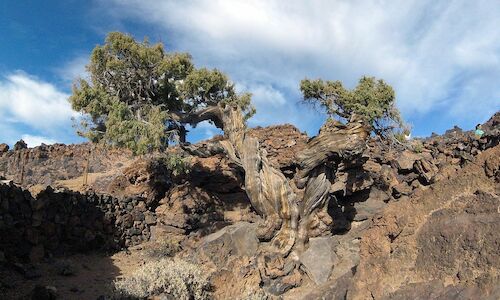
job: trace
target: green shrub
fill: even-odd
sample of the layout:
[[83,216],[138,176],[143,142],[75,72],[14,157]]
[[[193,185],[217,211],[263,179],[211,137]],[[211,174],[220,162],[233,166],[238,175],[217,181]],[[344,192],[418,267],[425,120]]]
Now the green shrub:
[[161,155],[159,159],[161,162],[166,168],[168,170],[175,176],[179,176],[186,175],[190,172],[191,166],[189,162],[189,158],[183,157],[181,155],[174,153],[168,153]]

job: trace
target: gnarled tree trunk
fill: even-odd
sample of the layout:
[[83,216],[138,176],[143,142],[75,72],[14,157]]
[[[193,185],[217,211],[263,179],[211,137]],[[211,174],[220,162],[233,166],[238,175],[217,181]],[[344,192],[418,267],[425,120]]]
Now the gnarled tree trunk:
[[[186,119],[195,124],[204,120],[211,120],[219,127],[224,130],[226,140],[219,142],[219,147],[214,145],[204,150],[187,147],[184,148],[195,154],[219,151],[223,148],[225,152],[237,165],[241,166],[245,173],[245,189],[253,207],[263,218],[263,222],[258,227],[258,236],[261,241],[266,242],[267,250],[272,253],[277,253],[284,257],[288,257],[292,250],[300,254],[305,248],[312,228],[331,223],[331,219],[326,211],[330,197],[330,189],[337,166],[342,161],[354,159],[362,153],[366,146],[366,141],[370,132],[361,119],[355,116],[345,125],[331,121],[324,124],[318,136],[311,139],[304,150],[298,154],[298,168],[293,179],[287,179],[281,171],[274,168],[268,162],[266,150],[261,148],[257,139],[246,134],[246,128],[241,110],[234,105],[224,107],[210,107]],[[328,230],[328,226],[323,226],[322,231]]]

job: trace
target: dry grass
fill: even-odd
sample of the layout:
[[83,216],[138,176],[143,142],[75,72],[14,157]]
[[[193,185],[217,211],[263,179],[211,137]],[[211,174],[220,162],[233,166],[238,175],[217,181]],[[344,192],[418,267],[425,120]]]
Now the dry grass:
[[82,175],[78,177],[73,178],[64,180],[57,180],[55,183],[56,186],[60,186],[68,189],[73,191],[84,192],[89,186],[93,186],[99,178],[108,176],[113,176],[114,172],[112,170],[111,172],[93,173],[88,173],[87,183],[87,187],[83,185],[84,180],[84,176]]
[[210,299],[210,293],[209,291],[210,285],[207,277],[199,267],[195,265],[179,259],[162,259],[158,261],[149,262],[141,267],[131,275],[113,283],[118,294],[127,297],[144,298],[164,294],[168,295],[173,299],[183,300],[196,299]]

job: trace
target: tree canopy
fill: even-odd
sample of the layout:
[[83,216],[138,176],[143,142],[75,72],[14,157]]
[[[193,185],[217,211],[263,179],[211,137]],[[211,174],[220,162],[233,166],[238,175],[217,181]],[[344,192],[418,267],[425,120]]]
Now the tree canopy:
[[143,153],[168,147],[169,141],[176,140],[185,141],[185,126],[189,121],[189,114],[209,106],[236,103],[242,108],[248,118],[254,114],[255,110],[251,104],[251,97],[249,93],[237,94],[234,85],[225,74],[216,69],[196,68],[190,55],[186,53],[167,52],[161,43],[151,45],[146,38],[143,42],[136,42],[132,36],[118,32],[110,32],[103,45],[98,45],[93,49],[87,69],[90,76],[89,80],[79,78],[73,87],[73,92],[69,100],[73,109],[83,113],[85,117],[81,121],[79,134],[95,142],[100,142],[130,149],[136,153]]
[[382,80],[378,80],[373,77],[369,77],[363,76],[356,87],[351,90],[346,89],[340,81],[324,81],[320,79],[313,80],[307,79],[302,80],[300,84],[300,89],[303,95],[303,101],[310,104],[317,105],[326,111],[329,116],[333,118],[348,119],[354,114],[360,115],[366,118],[375,133],[383,135],[392,130],[404,127],[403,121],[398,110],[395,105],[395,93],[391,86],[386,83]]

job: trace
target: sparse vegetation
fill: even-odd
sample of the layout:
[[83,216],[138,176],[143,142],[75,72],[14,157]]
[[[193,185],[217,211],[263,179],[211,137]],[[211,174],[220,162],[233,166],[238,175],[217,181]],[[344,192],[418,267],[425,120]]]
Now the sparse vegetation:
[[181,250],[181,245],[180,247],[179,242],[172,239],[163,239],[151,244],[145,251],[145,254],[151,258],[155,258],[157,259],[159,258],[172,257]]
[[264,290],[257,287],[249,287],[244,293],[240,299],[241,300],[265,300],[272,299],[272,297],[264,291]]
[[398,132],[393,135],[396,140],[400,143],[402,144],[406,144],[407,143],[406,138],[404,133],[400,132]]
[[423,141],[417,140],[413,142],[412,147],[413,145],[413,150],[417,153],[422,153],[422,152],[424,148],[424,147],[422,143],[422,142]]
[[197,266],[179,259],[160,259],[162,260],[150,262],[139,268],[135,273],[130,276],[114,282],[115,288],[118,294],[127,297],[144,298],[165,293],[173,299],[186,300],[190,299],[201,300],[210,298],[210,285],[206,274]]
[[188,174],[190,171],[191,167],[190,163],[189,158],[185,157],[182,157],[181,155],[174,153],[166,153],[161,155],[159,159],[161,163],[165,166],[165,168],[171,172],[173,176],[180,176]]

